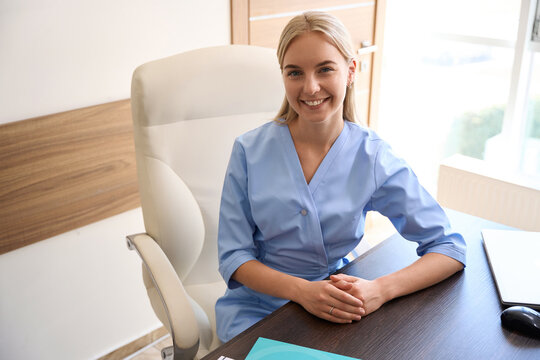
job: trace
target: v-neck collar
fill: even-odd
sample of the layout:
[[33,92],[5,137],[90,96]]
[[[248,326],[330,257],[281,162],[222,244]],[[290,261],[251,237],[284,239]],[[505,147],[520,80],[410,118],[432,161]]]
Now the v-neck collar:
[[282,137],[285,143],[284,151],[287,152],[286,157],[291,163],[291,168],[294,169],[295,174],[295,178],[309,188],[311,195],[313,195],[338,154],[347,140],[350,130],[346,120],[344,124],[342,131],[336,139],[318,167],[308,184],[306,181],[300,161],[288,125],[284,126],[281,126]]

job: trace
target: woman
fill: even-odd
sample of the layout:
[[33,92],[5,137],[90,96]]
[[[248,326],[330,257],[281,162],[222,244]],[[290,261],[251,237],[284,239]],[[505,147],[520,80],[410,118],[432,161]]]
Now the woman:
[[[412,171],[374,132],[355,123],[354,98],[354,79],[356,63],[347,31],[336,18],[322,12],[308,12],[292,19],[283,31],[277,52],[286,92],[284,102],[276,120],[239,137],[234,144],[223,188],[218,237],[220,271],[228,286],[227,292],[216,304],[217,330],[221,341],[227,341],[290,300],[298,303],[315,316],[337,323],[349,323],[369,314],[391,299],[425,288],[446,278],[463,268],[465,261],[465,244],[461,235],[452,232],[445,214],[433,198],[421,187]],[[422,257],[407,268],[371,281],[344,275],[331,276],[329,280],[322,280],[347,263],[345,257],[362,239],[366,212],[376,210],[389,218],[403,237],[418,243],[417,253]]]

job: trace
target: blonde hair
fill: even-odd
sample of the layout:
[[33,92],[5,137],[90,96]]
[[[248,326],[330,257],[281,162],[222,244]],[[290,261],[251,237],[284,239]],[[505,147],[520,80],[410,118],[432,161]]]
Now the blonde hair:
[[[283,30],[281,34],[277,51],[277,55],[281,70],[283,71],[283,62],[285,54],[291,42],[297,37],[307,32],[316,31],[320,32],[327,36],[344,57],[348,63],[355,59],[355,53],[351,42],[349,33],[343,24],[335,17],[329,14],[318,11],[308,11],[291,19]],[[352,122],[357,122],[357,116],[356,112],[354,82],[347,88],[343,104],[343,118]],[[288,124],[299,116],[289,103],[286,96],[285,97],[281,107],[274,120],[282,124]]]

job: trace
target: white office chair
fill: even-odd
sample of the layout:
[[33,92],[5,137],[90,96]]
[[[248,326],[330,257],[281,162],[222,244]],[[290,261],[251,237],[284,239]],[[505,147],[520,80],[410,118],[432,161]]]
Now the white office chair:
[[218,272],[217,247],[217,231],[219,207],[223,181],[234,138],[242,133],[271,120],[280,106],[284,93],[278,62],[274,50],[249,46],[231,45],[194,50],[145,64],[136,69],[133,76],[131,97],[139,188],[146,233],[128,236],[128,246],[138,252],[143,261],[143,278],[153,310],[172,336],[173,346],[162,351],[163,358],[191,359],[203,356],[220,344],[215,332],[215,301],[224,293],[226,286]]

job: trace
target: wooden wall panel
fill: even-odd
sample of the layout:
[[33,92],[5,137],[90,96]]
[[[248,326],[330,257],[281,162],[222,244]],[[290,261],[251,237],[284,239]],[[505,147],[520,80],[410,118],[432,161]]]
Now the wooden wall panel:
[[373,93],[372,88],[373,60],[373,53],[367,53],[369,54],[357,55],[357,69],[355,82],[356,98],[356,104],[361,123],[366,125],[370,123],[370,114],[371,108],[370,103],[370,99]]
[[0,125],[0,254],[77,228],[140,206],[137,185],[131,114],[129,99],[101,105]]
[[241,44],[248,45],[249,43],[249,0],[231,0],[231,44]]
[[287,17],[281,17],[262,20],[251,21],[249,22],[250,44],[251,45],[259,46],[277,49],[280,35],[282,30],[292,17],[291,15]]
[[[358,50],[362,41],[368,41],[373,43],[375,30],[374,26],[375,16],[375,5],[342,10],[328,11],[341,20],[350,32],[352,38],[353,46]],[[250,44],[260,46],[272,48],[277,48],[279,37],[283,28],[293,16],[287,16],[251,21],[249,22]]]
[[373,56],[371,87],[371,94],[369,108],[369,126],[377,130],[378,120],[379,99],[382,64],[382,53],[384,38],[385,17],[386,9],[386,0],[377,0],[376,7],[374,43],[377,45],[378,49]]
[[357,70],[355,82],[355,88],[357,92],[363,91],[369,93],[371,89],[371,83],[372,63],[372,59],[373,53],[362,55],[357,57]]
[[357,114],[359,117],[359,121],[364,125],[369,124],[369,112],[370,108],[369,104],[370,98],[370,90],[361,90],[356,92],[356,100],[355,98],[356,104]]

